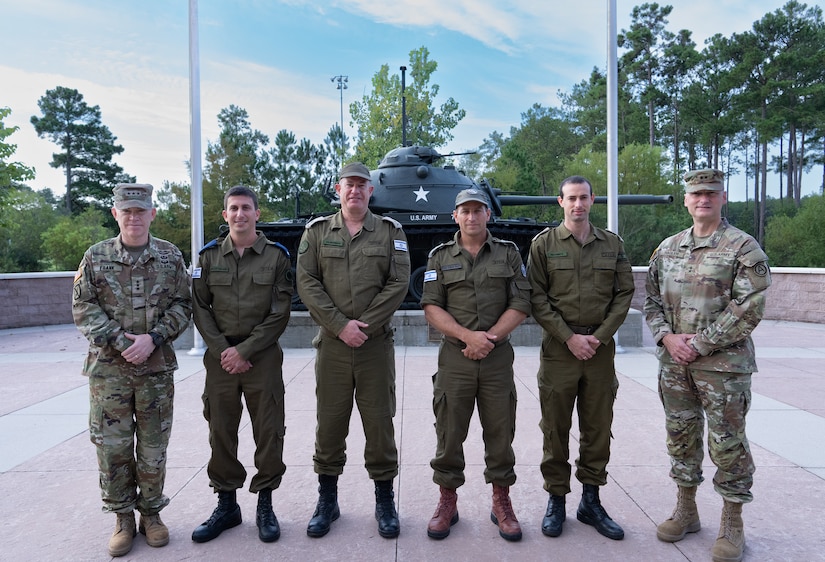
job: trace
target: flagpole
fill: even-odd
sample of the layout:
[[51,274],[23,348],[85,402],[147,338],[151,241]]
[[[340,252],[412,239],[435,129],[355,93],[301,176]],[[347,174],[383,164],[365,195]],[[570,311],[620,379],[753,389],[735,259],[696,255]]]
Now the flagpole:
[[[190,160],[191,182],[191,252],[193,269],[203,244],[204,235],[203,230],[203,209],[202,186],[200,101],[200,92],[199,85],[200,81],[199,58],[198,25],[198,7],[197,0],[189,0],[189,75],[190,119]],[[193,326],[193,346],[188,355],[203,355],[205,351],[204,342],[196,327]]]

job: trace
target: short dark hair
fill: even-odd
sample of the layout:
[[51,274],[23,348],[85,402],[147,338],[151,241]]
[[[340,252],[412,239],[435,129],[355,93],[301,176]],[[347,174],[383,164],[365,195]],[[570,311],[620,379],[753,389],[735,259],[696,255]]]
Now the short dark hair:
[[228,198],[232,196],[245,196],[251,198],[253,201],[254,207],[256,210],[259,208],[258,203],[258,198],[255,192],[250,188],[246,186],[240,185],[236,185],[227,191],[224,197],[223,205],[225,210],[227,204]]
[[563,187],[568,184],[584,184],[588,185],[591,196],[593,192],[592,184],[586,178],[582,176],[575,175],[567,178],[562,181],[559,188],[559,197],[564,197],[563,191]]

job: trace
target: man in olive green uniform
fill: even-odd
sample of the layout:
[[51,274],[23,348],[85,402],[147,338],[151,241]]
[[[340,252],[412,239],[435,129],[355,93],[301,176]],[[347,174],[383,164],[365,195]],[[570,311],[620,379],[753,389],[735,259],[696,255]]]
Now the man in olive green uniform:
[[375,483],[376,507],[379,534],[386,538],[398,537],[400,526],[394,503],[393,480],[398,471],[397,450],[394,437],[393,417],[395,413],[395,368],[393,331],[390,321],[407,293],[410,273],[410,259],[405,235],[397,221],[373,215],[367,207],[373,188],[369,171],[362,163],[351,163],[342,168],[335,188],[340,198],[341,210],[336,214],[316,219],[307,224],[298,250],[297,281],[299,295],[320,329],[313,343],[317,350],[316,373],[317,420],[314,467],[319,476],[319,501],[307,529],[308,536],[320,537],[328,533],[331,523],[340,516],[337,500],[337,480],[346,462],[346,442],[354,396],[362,419],[366,440],[364,456],[366,470]]
[[477,402],[485,449],[485,480],[493,486],[491,520],[498,525],[500,537],[512,541],[521,540],[522,532],[510,501],[509,488],[515,481],[513,441],[517,398],[513,369],[514,352],[509,341],[510,333],[528,316],[530,309],[530,288],[519,250],[514,243],[493,238],[487,228],[491,213],[486,195],[478,189],[467,189],[458,193],[453,217],[460,227],[452,241],[436,246],[429,255],[421,303],[428,321],[443,334],[439,350],[438,371],[433,377],[434,389],[433,407],[436,420],[437,450],[430,464],[434,471],[433,480],[440,488],[440,500],[428,527],[428,537],[441,540],[449,535],[451,526],[458,521],[456,489],[465,483],[463,443],[467,436],[471,417]]
[[199,255],[199,266],[193,271],[194,321],[208,348],[203,359],[206,370],[206,381],[203,397],[204,415],[209,424],[209,440],[212,452],[208,467],[210,485],[218,495],[218,505],[208,520],[194,530],[192,538],[197,543],[214,539],[224,530],[241,524],[241,514],[235,491],[245,483],[246,471],[237,457],[239,425],[243,409],[241,399],[242,394],[251,420],[256,448],[254,460],[257,471],[250,484],[249,492],[258,494],[256,521],[263,542],[275,542],[280,536],[279,524],[272,509],[271,494],[279,486],[286,468],[283,462],[284,416],[283,353],[277,340],[286,328],[290,314],[293,280],[288,252],[282,245],[268,241],[255,227],[260,214],[257,195],[246,186],[235,186],[225,194],[223,216],[229,227],[229,234],[206,245]]
[[90,439],[96,446],[100,473],[99,478],[104,511],[117,513],[117,523],[108,548],[110,556],[121,556],[130,552],[136,531],[134,510],[141,512],[139,528],[151,546],[160,547],[168,543],[169,534],[158,513],[170,502],[163,493],[166,471],[166,451],[171,433],[174,389],[173,373],[178,367],[172,343],[188,326],[192,307],[188,276],[180,250],[170,243],[150,236],[149,227],[156,214],[152,201],[153,186],[147,184],[118,184],[114,190],[114,206],[111,211],[120,229],[119,236],[94,245],[85,252],[74,281],[72,308],[74,322],[90,343],[83,371],[89,377],[90,399]]
[[560,187],[558,201],[564,212],[564,222],[556,228],[550,228],[537,235],[531,244],[528,275],[532,288],[532,314],[544,330],[538,379],[542,414],[541,427],[544,437],[541,469],[544,479],[544,487],[550,495],[542,526],[544,535],[556,537],[561,534],[566,515],[565,497],[570,491],[569,435],[574,405],[577,409],[580,433],[579,457],[576,461],[576,478],[583,484],[583,495],[577,511],[579,521],[594,526],[599,533],[614,540],[623,539],[624,531],[606,513],[599,500],[599,487],[606,484],[614,403],[618,385],[614,365],[615,346],[613,337],[625,319],[633,296],[634,286],[631,265],[625,254],[621,237],[592,225],[589,220],[590,209],[595,199],[591,184],[583,177],[573,176],[564,180]]
[[707,418],[709,455],[717,470],[713,480],[715,489],[724,499],[720,530],[711,554],[715,561],[742,560],[745,539],[741,514],[742,504],[752,501],[751,487],[755,468],[745,431],[745,420],[751,401],[751,374],[757,370],[753,343],[750,335],[762,318],[765,304],[765,293],[772,281],[766,255],[750,235],[730,225],[721,213],[726,200],[722,172],[710,168],[686,173],[684,203],[693,219],[693,226],[663,241],[651,257],[646,286],[645,315],[657,346],[657,355],[660,361],[659,391],[665,411],[668,452],[671,458],[671,477],[677,485],[677,505],[672,516],[657,527],[658,539],[674,543],[701,528],[695,501],[696,489],[702,481],[703,438],[703,418]]

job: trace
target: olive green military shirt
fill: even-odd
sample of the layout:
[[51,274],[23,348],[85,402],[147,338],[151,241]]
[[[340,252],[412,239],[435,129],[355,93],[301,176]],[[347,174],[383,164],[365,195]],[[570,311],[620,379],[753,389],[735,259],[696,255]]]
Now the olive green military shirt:
[[718,228],[708,239],[698,242],[693,238],[693,226],[664,240],[654,252],[650,260],[646,285],[645,314],[647,323],[657,344],[657,355],[662,362],[675,363],[661,340],[668,334],[696,334],[693,344],[701,356],[691,363],[691,368],[712,371],[750,373],[756,371],[755,351],[750,335],[761,320],[764,312],[766,292],[771,283],[767,256],[752,236],[730,225],[724,218]]
[[516,244],[493,237],[488,231],[486,240],[475,258],[459,245],[460,232],[456,232],[452,241],[439,245],[430,252],[424,282],[421,305],[435,305],[445,310],[462,326],[473,331],[486,331],[496,324],[506,310],[510,308],[530,315],[530,286],[525,276],[526,271]]
[[[129,373],[136,375],[172,371],[178,368],[172,343],[188,326],[193,305],[189,285],[189,277],[180,250],[167,241],[150,236],[146,249],[135,262],[118,237],[96,243],[85,252],[74,280],[72,306],[73,319],[79,330],[90,342],[89,352],[84,365],[84,374],[95,376]],[[121,353],[135,343],[125,337],[125,333],[146,334],[150,331],[159,334],[163,340],[144,363],[135,365],[122,358]]]
[[231,346],[226,337],[245,339],[235,346],[239,354],[247,360],[256,353],[275,344],[286,328],[289,319],[293,289],[293,276],[288,255],[284,248],[269,241],[261,232],[253,244],[239,257],[230,236],[218,239],[216,243],[207,245],[200,253],[198,266],[193,272],[194,321],[210,352],[217,356]]
[[528,264],[528,276],[532,289],[532,314],[550,337],[565,343],[574,333],[569,326],[597,326],[593,334],[603,345],[607,345],[622,324],[629,310],[634,291],[634,282],[631,265],[625,253],[621,238],[615,234],[591,225],[591,232],[584,244],[580,244],[572,233],[562,224],[557,227],[545,229],[532,240]]
[[298,293],[316,323],[331,337],[336,337],[353,318],[370,325],[362,331],[370,337],[383,333],[408,292],[410,272],[410,260],[406,237],[398,222],[390,218],[377,216],[368,211],[361,229],[355,236],[350,236],[340,211],[333,215],[318,218],[307,224],[298,249],[297,270]]

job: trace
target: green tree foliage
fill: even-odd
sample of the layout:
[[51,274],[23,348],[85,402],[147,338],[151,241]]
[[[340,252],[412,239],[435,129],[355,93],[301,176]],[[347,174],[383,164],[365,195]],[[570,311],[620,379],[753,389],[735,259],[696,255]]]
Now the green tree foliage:
[[[402,145],[402,110],[401,79],[399,75],[390,75],[389,66],[385,64],[372,78],[373,92],[369,95],[365,95],[360,102],[353,102],[350,106],[351,118],[359,130],[355,151],[355,160],[361,161],[371,168],[376,167],[385,154],[392,149]],[[451,96],[435,111],[434,104],[440,88],[435,84],[430,85],[430,80],[437,67],[437,62],[429,59],[429,50],[424,46],[410,52],[409,81],[405,86],[404,95],[406,101],[407,123],[407,145],[422,145],[438,148],[454,138],[451,132],[464,117],[466,113]]]
[[11,109],[7,107],[0,107],[0,208],[2,208],[2,197],[10,188],[28,180],[34,179],[35,175],[35,170],[19,162],[8,161],[14,154],[17,148],[16,144],[7,143],[5,140],[20,128],[16,126],[12,127],[6,127],[4,123],[5,118],[11,114]]
[[134,181],[134,177],[124,174],[122,168],[113,161],[114,156],[125,151],[122,146],[115,144],[116,138],[102,122],[99,106],[89,106],[77,90],[59,86],[41,97],[38,102],[43,117],[32,116],[31,121],[39,137],[47,137],[59,146],[62,152],[54,154],[49,166],[65,169],[66,187],[65,205],[68,212],[78,211],[95,204],[100,208],[110,208],[112,203],[112,190],[117,183]]
[[811,196],[803,198],[798,212],[793,216],[776,216],[767,224],[766,243],[766,251],[772,264],[790,267],[825,267],[825,246],[822,242],[822,234],[825,230],[825,198],[821,196]]
[[63,217],[53,226],[42,233],[43,245],[46,260],[49,265],[48,269],[59,271],[72,270],[77,268],[85,252],[92,244],[111,237],[115,234],[111,230],[102,225],[104,221],[103,211],[93,208],[89,208],[78,215]]
[[26,187],[10,190],[5,194],[0,222],[0,272],[24,272],[41,271],[44,254],[42,247],[41,233],[55,224],[59,217],[55,210],[55,200],[50,191],[36,192]]
[[674,40],[674,34],[666,30],[667,17],[672,11],[672,6],[661,6],[657,3],[646,3],[639,6],[634,7],[631,14],[632,22],[629,30],[621,32],[618,37],[618,46],[628,50],[620,59],[623,71],[628,77],[629,85],[640,101],[647,109],[649,124],[649,143],[652,147],[656,141],[657,125],[656,121],[657,111],[665,99],[663,91],[661,62],[665,57],[666,45]]
[[[155,192],[157,214],[149,230],[153,236],[164,239],[176,245],[181,251],[186,263],[192,263],[191,256],[191,190],[189,185],[175,182],[164,182],[163,186]],[[218,226],[210,224],[211,231],[204,230],[207,237],[212,239],[217,231]]]

